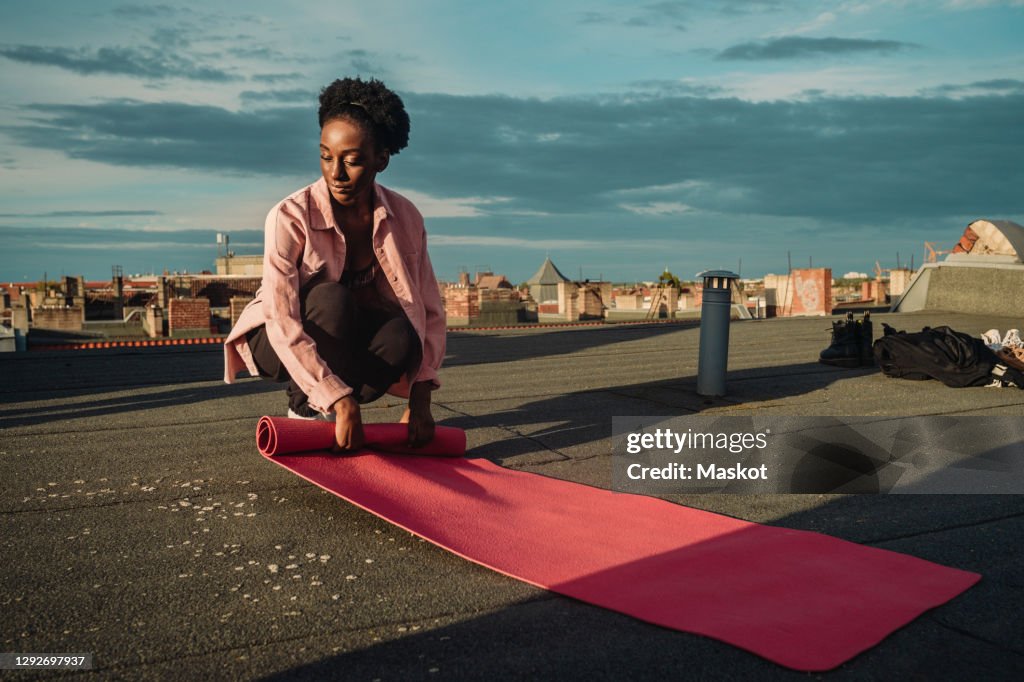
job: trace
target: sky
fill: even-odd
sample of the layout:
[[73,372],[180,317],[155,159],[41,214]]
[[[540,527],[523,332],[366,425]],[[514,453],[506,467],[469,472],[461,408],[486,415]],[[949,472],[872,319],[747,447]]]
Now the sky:
[[685,280],[708,268],[729,268],[749,278],[811,264],[841,273],[922,262],[925,240],[949,249],[968,223],[978,218],[1024,220],[1024,0],[769,0],[551,1],[373,0],[134,3],[35,0],[0,7],[0,281],[32,281],[64,274],[107,280],[114,264],[131,273],[213,270],[217,232],[228,233],[236,254],[260,254],[264,218],[277,201],[319,178],[317,96],[322,86],[344,76],[377,77],[402,96],[412,120],[410,143],[377,179],[413,200],[426,217],[430,252],[438,278],[452,280],[461,271],[490,270],[524,282],[549,255],[567,276],[620,281],[652,280],[666,268]]

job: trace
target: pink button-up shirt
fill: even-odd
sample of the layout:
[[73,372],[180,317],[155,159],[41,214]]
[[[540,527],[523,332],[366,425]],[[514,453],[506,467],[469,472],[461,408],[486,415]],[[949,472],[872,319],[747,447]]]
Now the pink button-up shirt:
[[[292,379],[307,394],[310,406],[326,414],[337,400],[352,393],[352,389],[336,376],[317,353],[314,341],[305,333],[300,316],[299,290],[316,275],[324,281],[339,281],[346,261],[346,241],[334,218],[328,187],[322,178],[276,204],[266,219],[262,286],[240,316],[225,342],[225,381],[233,384],[237,373],[246,368],[253,377],[258,374],[245,334],[265,323],[268,339]],[[428,254],[422,215],[407,198],[375,183],[372,244],[387,286],[381,285],[380,295],[403,310],[419,337],[422,348],[422,362],[388,390],[392,394],[408,398],[411,383],[427,381],[439,388],[438,371],[445,353],[446,335],[445,315],[437,283]]]

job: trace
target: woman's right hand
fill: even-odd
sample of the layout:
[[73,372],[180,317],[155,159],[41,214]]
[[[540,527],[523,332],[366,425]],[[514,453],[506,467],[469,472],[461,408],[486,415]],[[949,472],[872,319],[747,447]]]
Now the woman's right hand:
[[334,404],[335,420],[335,443],[334,452],[346,452],[360,449],[365,443],[360,407],[357,401],[350,395],[339,400]]

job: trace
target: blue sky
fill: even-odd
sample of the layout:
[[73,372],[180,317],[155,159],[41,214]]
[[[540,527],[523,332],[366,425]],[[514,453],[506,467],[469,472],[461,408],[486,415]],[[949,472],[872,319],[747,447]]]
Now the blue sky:
[[952,246],[967,223],[980,217],[1024,221],[1024,0],[786,2],[779,0],[666,0],[650,2],[299,2],[199,3],[49,2],[43,0],[0,8],[0,245],[0,280],[32,280],[64,273],[106,279],[115,263],[128,272],[212,269],[217,231],[229,232],[236,253],[260,253],[264,216],[276,201],[318,177],[316,96],[321,86],[346,75],[380,78],[403,96],[412,120],[411,142],[378,180],[414,199],[427,218],[431,255],[440,278],[487,267],[522,282],[550,255],[567,275],[623,281],[654,278],[665,266],[684,278],[706,268],[742,266],[744,277],[785,271],[788,257],[845,273],[921,259],[924,240]]

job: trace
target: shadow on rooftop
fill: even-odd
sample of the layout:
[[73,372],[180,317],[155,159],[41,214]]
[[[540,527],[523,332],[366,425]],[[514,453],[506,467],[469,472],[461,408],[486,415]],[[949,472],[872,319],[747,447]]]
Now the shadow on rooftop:
[[36,352],[12,354],[18,357],[0,359],[0,371],[4,378],[0,390],[0,403],[20,402],[61,398],[155,386],[219,380],[223,377],[223,351],[220,346],[197,346],[184,349],[150,348]]
[[242,395],[282,390],[281,385],[260,381],[254,381],[234,385],[220,384],[179,388],[161,391],[138,392],[95,400],[90,399],[78,400],[66,397],[60,404],[0,410],[0,429],[29,426],[71,419],[96,418],[110,415],[157,409],[168,409],[185,404],[194,404]]
[[[162,385],[222,380],[224,371],[223,348],[219,345],[178,348],[100,349],[80,351],[52,351],[0,356],[0,369],[5,379],[0,386],[0,404],[50,399]],[[651,325],[632,325],[547,331],[542,335],[532,334],[490,336],[485,333],[450,332],[445,366],[471,365],[565,354],[609,344],[673,332],[690,325],[686,323]]]
[[644,338],[655,337],[699,326],[698,322],[683,321],[671,323],[571,328],[545,331],[541,334],[533,333],[520,334],[448,331],[448,344],[444,367],[512,361],[576,353],[601,346]]
[[[500,462],[508,458],[547,449],[555,451],[601,440],[610,437],[612,417],[630,415],[673,416],[699,413],[706,410],[798,396],[824,388],[840,380],[877,373],[877,369],[838,370],[815,362],[731,371],[729,375],[729,395],[724,398],[710,398],[698,395],[696,376],[637,384],[630,384],[571,392],[526,403],[514,408],[477,415],[467,415],[444,419],[444,424],[469,430],[485,427],[504,429],[520,437],[499,440],[472,450],[471,454]],[[550,425],[537,429],[538,424]]]

